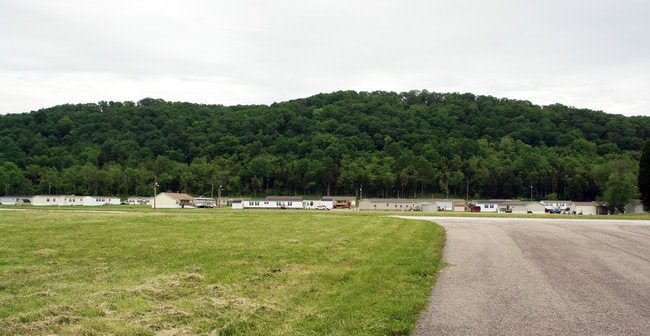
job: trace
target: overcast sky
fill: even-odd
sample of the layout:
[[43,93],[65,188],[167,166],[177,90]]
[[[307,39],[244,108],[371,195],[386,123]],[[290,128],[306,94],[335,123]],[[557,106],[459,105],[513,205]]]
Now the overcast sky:
[[65,103],[94,103],[100,101],[137,101],[146,97],[211,104],[268,104],[340,90],[462,92],[526,100],[539,105],[558,103],[617,114],[650,116],[650,1],[644,0],[402,0],[398,1],[372,0],[230,0],[109,0],[0,0],[0,113],[26,112]]

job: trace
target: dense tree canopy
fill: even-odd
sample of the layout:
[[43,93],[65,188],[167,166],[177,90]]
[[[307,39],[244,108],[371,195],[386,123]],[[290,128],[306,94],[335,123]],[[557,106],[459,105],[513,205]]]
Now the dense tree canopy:
[[225,195],[357,195],[381,197],[430,197],[434,194],[474,198],[530,198],[556,198],[582,201],[604,196],[617,177],[627,181],[637,176],[642,147],[650,134],[650,117],[627,117],[560,105],[538,106],[529,102],[469,94],[414,91],[401,93],[340,91],[270,105],[228,106],[195,104],[147,98],[137,102],[100,102],[96,104],[61,105],[28,113],[0,116],[0,180],[10,194],[55,193],[105,195],[152,195],[155,175],[161,190],[185,192],[195,195],[209,195],[220,185]]
[[645,210],[650,210],[650,139],[648,139],[645,144],[642,153],[639,164],[639,171],[637,181],[638,188],[640,192],[641,198]]

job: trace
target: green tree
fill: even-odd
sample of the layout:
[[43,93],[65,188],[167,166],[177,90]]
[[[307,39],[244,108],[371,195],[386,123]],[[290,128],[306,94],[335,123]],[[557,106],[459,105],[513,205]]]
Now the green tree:
[[26,180],[22,172],[17,165],[12,162],[4,162],[0,167],[0,186],[4,192],[3,194],[19,193],[24,191],[25,184]]
[[646,140],[640,159],[637,185],[640,192],[640,197],[642,201],[644,208],[646,211],[650,210],[650,139]]
[[618,171],[611,173],[606,183],[604,193],[603,192],[602,200],[617,208],[621,211],[623,210],[625,205],[631,200],[637,197],[636,178],[633,173],[625,173]]

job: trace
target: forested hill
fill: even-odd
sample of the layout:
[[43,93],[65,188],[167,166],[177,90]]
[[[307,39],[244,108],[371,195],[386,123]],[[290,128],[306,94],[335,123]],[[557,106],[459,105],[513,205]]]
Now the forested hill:
[[160,190],[186,192],[196,196],[208,195],[222,184],[224,195],[357,195],[361,189],[364,197],[430,197],[434,194],[474,198],[541,198],[589,200],[607,196],[608,190],[630,183],[635,192],[639,157],[645,141],[650,135],[650,117],[628,117],[561,105],[539,106],[523,101],[468,94],[411,91],[406,93],[341,91],[269,105],[227,106],[171,102],[148,98],[137,102],[102,102],[95,104],[62,105],[29,113],[0,116],[0,182],[9,194],[141,195],[152,195],[152,180],[156,175]]

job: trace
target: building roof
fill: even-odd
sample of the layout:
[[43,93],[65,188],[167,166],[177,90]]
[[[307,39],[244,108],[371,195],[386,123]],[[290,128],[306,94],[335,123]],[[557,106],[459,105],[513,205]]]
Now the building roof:
[[598,204],[597,202],[593,201],[589,202],[573,202],[574,205],[579,206],[597,206]]
[[165,192],[158,194],[158,196],[165,195],[173,199],[179,199],[177,200],[186,199],[194,199],[194,197],[184,193],[170,193]]
[[273,201],[301,201],[303,200],[302,196],[268,196],[264,199],[266,200]]
[[510,201],[505,201],[500,203],[501,205],[516,206],[525,206],[529,204],[529,203],[517,200],[512,200]]
[[431,202],[435,202],[434,200],[430,199],[404,199],[384,198],[365,198],[360,201],[367,201],[373,203],[414,203]]

